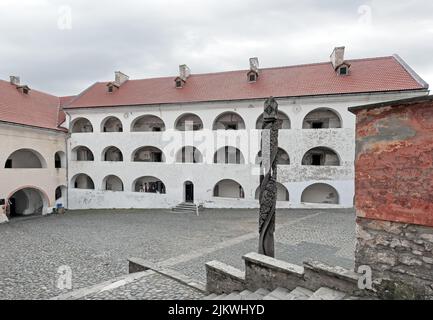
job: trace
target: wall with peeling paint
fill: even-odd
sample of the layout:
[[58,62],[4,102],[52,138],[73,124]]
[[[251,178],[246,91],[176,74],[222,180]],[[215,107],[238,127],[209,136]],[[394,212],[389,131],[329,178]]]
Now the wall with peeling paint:
[[[263,100],[251,100],[249,101],[211,102],[176,105],[133,106],[68,110],[68,119],[71,123],[82,116],[90,120],[94,129],[94,133],[72,133],[66,144],[69,151],[80,145],[90,148],[95,157],[95,161],[84,162],[69,160],[69,179],[79,173],[85,173],[93,179],[96,190],[77,190],[69,186],[69,207],[74,209],[115,207],[120,208],[168,208],[178,204],[184,200],[184,181],[194,182],[194,199],[197,204],[202,204],[206,207],[237,208],[257,207],[259,202],[255,199],[255,191],[259,183],[258,168],[254,163],[259,149],[260,131],[255,129],[257,120],[263,111]],[[287,152],[290,158],[290,165],[278,165],[278,181],[288,189],[290,201],[278,201],[278,207],[353,207],[354,193],[355,116],[346,109],[351,106],[414,96],[424,94],[421,92],[388,93],[307,97],[278,99],[279,109],[289,117],[292,129],[279,130],[279,146]],[[341,120],[342,128],[326,129],[302,129],[305,115],[318,108],[334,109]],[[302,193],[304,189],[314,183],[327,183],[338,191],[339,204],[313,204],[301,202]],[[338,154],[341,166],[301,166],[302,158],[307,151],[318,146],[330,147]],[[145,193],[135,194],[132,188],[133,181],[139,177],[148,175],[158,177],[166,185],[166,195],[158,195]],[[213,188],[221,179],[234,179],[244,188],[245,199],[213,197]],[[228,111],[237,112],[244,120],[246,129],[234,131],[212,130],[215,119],[221,114]],[[131,125],[135,119],[146,114],[158,116],[164,121],[166,132],[131,132]],[[166,163],[140,163],[131,161],[132,152],[141,146],[153,146],[163,150]],[[213,164],[214,152],[225,145],[237,147],[242,153],[246,164]],[[199,131],[181,132],[173,130],[176,120],[185,113],[194,113],[202,119],[204,130]],[[174,163],[176,154],[184,145],[194,145],[203,154],[203,163],[191,164]],[[101,132],[101,122],[108,116],[115,116],[122,120],[123,132]],[[103,191],[103,179],[109,175],[117,175],[124,183],[124,192]],[[102,151],[109,146],[114,146],[122,150],[124,162],[101,162]]]

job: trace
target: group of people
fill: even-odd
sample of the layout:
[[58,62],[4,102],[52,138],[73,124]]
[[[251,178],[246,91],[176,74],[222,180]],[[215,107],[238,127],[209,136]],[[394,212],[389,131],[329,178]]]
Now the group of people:
[[165,186],[159,181],[155,182],[145,182],[145,183],[140,185],[138,190],[139,192],[154,193],[158,193],[165,194]]

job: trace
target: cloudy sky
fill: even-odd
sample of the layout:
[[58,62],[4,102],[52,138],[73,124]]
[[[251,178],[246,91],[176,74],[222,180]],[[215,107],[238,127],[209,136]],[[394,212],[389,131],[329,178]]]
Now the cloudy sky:
[[254,56],[259,57],[261,67],[268,67],[327,61],[334,46],[345,45],[347,59],[389,55],[397,53],[411,65],[425,80],[433,85],[433,0],[373,0],[369,1],[335,0],[324,1],[260,0],[113,0],[98,1],[78,0],[0,0],[0,78],[7,79],[12,73],[21,76],[22,81],[34,88],[58,95],[66,95],[79,93],[94,82],[112,80],[115,70],[120,70],[135,78],[177,75],[179,64],[186,63],[194,73],[201,73],[248,68],[248,58]]

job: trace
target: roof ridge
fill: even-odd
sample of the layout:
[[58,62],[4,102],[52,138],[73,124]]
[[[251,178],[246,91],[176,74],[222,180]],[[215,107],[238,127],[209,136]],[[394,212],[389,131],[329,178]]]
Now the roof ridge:
[[[323,65],[331,63],[330,61],[322,61],[324,62],[319,62],[299,64],[292,65],[278,66],[272,67],[260,68],[260,70],[272,70],[294,68],[305,67],[310,66]],[[238,69],[236,70],[218,71],[214,72],[196,73],[191,73],[190,77],[205,76],[213,75],[234,73],[241,72],[246,72],[250,69]],[[351,59],[345,60],[350,62],[365,61],[377,60],[386,59],[390,59],[394,57],[390,54],[389,56],[385,56],[365,58]],[[127,80],[133,82],[138,81],[142,81],[164,79],[168,79],[175,78],[178,76],[176,75],[172,76],[162,76],[145,78],[131,79]],[[105,84],[111,81],[99,81],[95,83]]]

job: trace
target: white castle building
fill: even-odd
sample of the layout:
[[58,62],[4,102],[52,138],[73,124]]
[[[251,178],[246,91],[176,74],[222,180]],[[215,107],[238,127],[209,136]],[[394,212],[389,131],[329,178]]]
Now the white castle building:
[[[59,202],[71,209],[128,208],[171,208],[183,202],[191,202],[206,208],[256,208],[259,182],[258,170],[260,159],[259,151],[263,104],[267,97],[274,96],[279,103],[278,208],[353,207],[354,190],[355,116],[348,112],[348,107],[428,94],[428,86],[398,55],[376,58],[344,60],[344,47],[335,48],[328,62],[294,66],[260,69],[257,57],[250,59],[250,68],[246,70],[194,75],[186,65],[181,66],[177,77],[131,80],[121,72],[116,72],[114,81],[96,83],[75,97],[59,98],[59,105],[67,117],[61,125],[69,131],[61,136],[65,143],[66,181],[61,198],[51,199],[53,195],[45,196],[46,213]],[[0,199],[10,200],[12,191],[7,187],[1,189]],[[11,170],[0,168],[0,180]],[[52,186],[44,192],[52,193]],[[22,174],[18,168],[13,174]],[[0,123],[0,129],[7,124]]]

